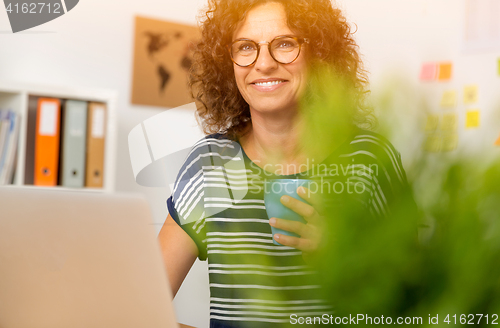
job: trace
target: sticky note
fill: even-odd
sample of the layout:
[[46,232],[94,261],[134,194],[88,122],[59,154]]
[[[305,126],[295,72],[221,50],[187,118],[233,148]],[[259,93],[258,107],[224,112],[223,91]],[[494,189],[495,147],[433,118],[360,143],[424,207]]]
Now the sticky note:
[[439,152],[441,148],[441,137],[440,135],[435,133],[430,133],[432,134],[427,134],[424,145],[424,150],[428,152]]
[[437,129],[439,124],[439,115],[435,114],[428,114],[427,117],[425,128],[426,131],[433,131]]
[[440,104],[442,108],[455,108],[457,104],[457,98],[456,91],[454,90],[444,91],[441,101],[441,104]]
[[442,136],[442,140],[441,149],[443,152],[447,152],[452,151],[456,149],[458,144],[458,134],[456,133],[447,133]]
[[458,121],[457,114],[455,113],[448,113],[443,115],[443,117],[440,129],[443,131],[456,131],[458,126],[457,121]]
[[473,104],[477,103],[478,99],[478,86],[476,85],[469,85],[464,87],[464,103],[467,104]]
[[425,81],[432,81],[436,79],[437,75],[437,64],[435,63],[424,63],[422,66],[420,74],[420,80]]
[[439,66],[438,80],[441,81],[446,81],[451,79],[452,75],[452,63],[448,62],[444,63],[440,63]]
[[466,128],[475,128],[479,127],[480,123],[480,114],[479,110],[471,110],[473,111],[468,111],[466,114]]

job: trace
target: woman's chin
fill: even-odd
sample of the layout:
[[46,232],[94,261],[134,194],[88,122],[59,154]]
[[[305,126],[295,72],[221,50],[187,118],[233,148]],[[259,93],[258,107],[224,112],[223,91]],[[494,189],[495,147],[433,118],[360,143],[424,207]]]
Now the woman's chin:
[[262,116],[271,117],[275,116],[280,117],[283,119],[290,116],[291,114],[295,115],[297,112],[297,106],[289,104],[280,106],[275,103],[270,104],[264,104],[259,106],[251,107],[252,118],[255,118],[256,115]]

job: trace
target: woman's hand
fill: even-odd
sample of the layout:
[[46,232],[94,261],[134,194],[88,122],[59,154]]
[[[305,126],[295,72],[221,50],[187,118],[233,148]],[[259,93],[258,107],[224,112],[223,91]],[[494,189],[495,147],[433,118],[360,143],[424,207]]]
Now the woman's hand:
[[307,258],[314,254],[320,247],[322,243],[324,225],[324,217],[317,212],[321,205],[317,196],[312,194],[309,189],[300,186],[297,190],[297,194],[309,204],[286,195],[281,197],[281,203],[303,217],[307,223],[306,224],[299,222],[276,218],[271,218],[269,222],[273,227],[298,234],[301,238],[278,234],[274,234],[274,239],[282,245],[293,247],[302,251]]

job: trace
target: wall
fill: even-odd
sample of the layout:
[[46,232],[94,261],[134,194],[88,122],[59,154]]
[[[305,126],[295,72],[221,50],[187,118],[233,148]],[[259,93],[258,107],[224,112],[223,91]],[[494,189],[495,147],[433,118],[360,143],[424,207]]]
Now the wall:
[[[399,111],[393,111],[394,119],[412,125],[392,141],[402,153],[405,164],[410,165],[412,154],[420,148],[423,134],[415,129],[423,113],[419,101],[422,96],[431,104],[438,103],[441,92],[450,88],[460,90],[466,84],[475,83],[480,85],[480,104],[483,114],[484,129],[467,131],[460,127],[460,146],[470,149],[482,148],[498,155],[498,149],[491,145],[500,133],[500,124],[494,120],[498,101],[495,97],[500,85],[496,64],[500,50],[464,54],[462,45],[465,10],[465,0],[344,0],[336,2],[344,10],[349,20],[356,23],[358,28],[356,36],[369,72],[375,99],[390,90],[393,107],[403,106]],[[130,105],[130,99],[134,21],[134,15],[194,24],[198,9],[206,0],[163,1],[155,0],[130,1],[108,0],[81,0],[77,7],[58,19],[25,32],[12,35],[5,10],[0,9],[0,80],[15,81],[61,86],[86,87],[110,89],[119,91],[118,108],[118,141],[116,179],[116,190],[123,192],[139,192],[149,197],[158,231],[167,213],[165,203],[168,191],[140,187],[134,182],[127,147],[127,135],[134,126],[164,109]],[[179,321],[199,327],[208,326],[208,277],[206,263],[197,262],[182,287],[175,301]],[[449,61],[455,62],[455,78],[450,82],[425,85],[418,81],[420,66],[424,61]],[[464,108],[459,107],[460,126],[463,124]]]
[[[491,17],[481,17],[486,26],[492,16],[495,22],[500,16],[500,0],[441,0],[437,1],[425,0],[397,1],[388,0],[374,1],[365,0],[345,1],[338,2],[345,11],[349,21],[356,23],[358,30],[356,36],[369,71],[372,89],[375,100],[390,92],[396,106],[390,114],[405,128],[400,131],[399,138],[392,141],[402,153],[404,160],[411,162],[412,154],[422,146],[424,135],[421,128],[425,123],[425,113],[458,113],[458,153],[472,154],[483,153],[499,154],[499,148],[493,145],[500,135],[500,99],[498,92],[500,81],[498,62],[500,55],[500,25],[492,23],[491,33],[496,33],[497,47],[489,50],[469,51],[465,41],[466,23],[466,13],[468,2],[496,4],[495,12],[490,12]],[[451,81],[441,82],[423,82],[419,80],[421,65],[426,62],[447,62],[453,62],[453,73]],[[465,129],[465,111],[474,108],[481,109],[481,125],[479,129]],[[475,105],[467,106],[463,103],[463,87],[475,83],[479,88],[479,100]],[[457,105],[455,109],[445,110],[439,106],[443,92],[448,90],[454,90],[457,95]],[[388,109],[378,103],[380,112]]]
[[[127,140],[128,134],[132,128],[146,119],[161,112],[164,108],[130,105],[130,97],[133,55],[134,16],[138,15],[189,24],[196,24],[197,9],[206,3],[202,0],[166,1],[151,0],[133,1],[105,0],[81,0],[73,10],[53,21],[23,32],[12,34],[6,11],[0,7],[0,80],[5,81],[15,81],[58,86],[86,87],[117,90],[119,94],[117,105],[118,127],[118,140],[116,178],[116,191],[143,193],[150,201],[155,222],[158,232],[167,214],[166,200],[169,195],[166,190],[140,187],[135,183],[130,163]],[[201,327],[207,326],[208,320],[208,271],[206,263],[197,261],[178,294],[175,301],[179,322]]]

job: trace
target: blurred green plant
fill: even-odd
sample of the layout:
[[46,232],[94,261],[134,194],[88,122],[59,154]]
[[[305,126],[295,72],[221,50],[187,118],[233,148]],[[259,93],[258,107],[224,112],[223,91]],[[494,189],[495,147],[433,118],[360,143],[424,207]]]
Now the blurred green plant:
[[[473,323],[479,326],[487,326],[485,318],[478,324],[479,314],[489,315],[491,325],[491,315],[500,313],[500,160],[487,162],[481,158],[470,159],[463,155],[445,156],[420,152],[412,160],[408,192],[401,193],[400,197],[392,204],[390,217],[382,220],[367,220],[367,210],[346,198],[342,200],[342,205],[326,213],[327,229],[326,246],[315,263],[322,274],[325,295],[335,306],[335,316],[341,317],[360,314],[376,317],[423,317],[423,325],[429,325],[429,317],[439,316],[439,325],[455,326],[452,315],[474,314]],[[312,96],[307,94],[302,103],[305,124],[304,145],[315,156],[333,151],[338,144],[332,141],[349,133],[345,123],[353,101],[349,86],[344,83],[342,77],[325,68],[317,71],[318,75],[312,74],[310,86]],[[424,200],[415,211],[413,194]],[[449,313],[450,324],[443,322]],[[328,198],[325,202],[339,202]]]
[[[500,238],[499,234],[500,162],[493,163],[485,169],[479,169],[473,163],[463,160],[455,160],[444,169],[445,179],[436,183],[441,195],[418,212],[408,212],[412,201],[410,193],[393,206],[392,216],[384,221],[372,222],[363,218],[366,213],[355,206],[346,206],[341,213],[328,213],[329,231],[333,232],[320,264],[329,298],[335,304],[337,317],[360,313],[375,316],[422,316],[426,324],[426,318],[439,314],[443,320],[447,314],[500,314]],[[430,219],[431,224],[420,223],[420,233],[429,237],[417,240],[417,224],[424,212]]]

